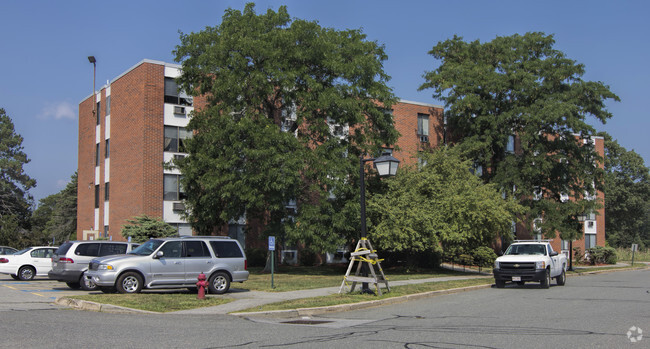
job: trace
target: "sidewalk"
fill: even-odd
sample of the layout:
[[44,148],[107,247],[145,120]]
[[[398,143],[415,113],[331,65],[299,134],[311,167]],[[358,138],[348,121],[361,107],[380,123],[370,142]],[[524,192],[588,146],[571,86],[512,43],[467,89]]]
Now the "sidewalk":
[[[226,296],[235,300],[227,304],[211,307],[207,307],[185,310],[174,312],[171,314],[227,314],[272,303],[280,302],[290,300],[315,297],[338,294],[340,286],[323,288],[282,292],[273,292],[251,291],[232,288]],[[395,286],[433,282],[460,280],[475,278],[487,278],[492,276],[466,275],[468,276],[456,276],[394,281],[389,281],[390,287]],[[348,292],[350,287],[345,287],[343,292]]]

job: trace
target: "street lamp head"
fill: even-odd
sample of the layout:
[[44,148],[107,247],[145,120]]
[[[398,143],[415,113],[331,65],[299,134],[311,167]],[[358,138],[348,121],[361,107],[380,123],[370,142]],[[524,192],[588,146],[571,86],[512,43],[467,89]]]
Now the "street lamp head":
[[96,60],[94,56],[88,56],[88,58],[89,62],[95,64],[96,62]]
[[374,164],[380,176],[392,176],[396,175],[396,174],[400,161],[392,156],[388,154],[384,154],[374,160]]

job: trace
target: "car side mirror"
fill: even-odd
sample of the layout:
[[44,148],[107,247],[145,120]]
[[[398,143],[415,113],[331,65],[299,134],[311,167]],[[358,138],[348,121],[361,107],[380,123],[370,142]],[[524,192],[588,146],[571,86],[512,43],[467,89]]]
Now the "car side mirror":
[[551,257],[559,255],[558,254],[558,252],[554,251],[553,250],[550,254]]
[[159,251],[154,255],[154,259],[158,259],[163,257],[164,255],[163,251]]

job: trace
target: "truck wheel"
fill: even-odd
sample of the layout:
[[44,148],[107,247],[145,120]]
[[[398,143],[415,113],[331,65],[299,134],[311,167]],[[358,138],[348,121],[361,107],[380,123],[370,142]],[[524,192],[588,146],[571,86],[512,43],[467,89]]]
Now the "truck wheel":
[[564,286],[566,281],[566,274],[564,269],[564,267],[560,276],[556,277],[556,282],[558,286]]
[[229,289],[230,285],[230,278],[226,273],[222,272],[218,272],[213,274],[209,281],[208,289],[210,293],[215,294],[222,294],[226,293]]
[[547,268],[544,279],[540,282],[540,286],[541,288],[548,289],[550,286],[550,280],[551,280],[550,276],[550,272]]
[[69,288],[74,289],[79,289],[80,287],[80,283],[78,282],[66,282],[66,284]]
[[116,288],[118,292],[124,294],[128,294],[139,293],[143,286],[143,282],[142,278],[139,273],[131,272],[126,272],[120,276],[117,280],[116,284]]
[[504,288],[505,286],[505,281],[501,280],[495,280],[496,287],[499,288]]
[[86,291],[93,291],[97,290],[97,285],[91,280],[86,278],[84,274],[83,273],[80,279],[80,288]]

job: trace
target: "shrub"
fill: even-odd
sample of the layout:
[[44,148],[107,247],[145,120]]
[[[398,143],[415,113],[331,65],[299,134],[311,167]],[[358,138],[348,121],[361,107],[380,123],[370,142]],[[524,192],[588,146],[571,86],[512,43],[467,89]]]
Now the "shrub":
[[245,250],[248,264],[249,267],[264,267],[266,264],[267,250],[260,248],[248,248]]
[[485,246],[481,246],[471,252],[472,257],[475,265],[487,268],[492,266],[497,256],[493,249]]
[[591,265],[606,263],[609,264],[615,264],[617,261],[616,250],[611,247],[607,247],[597,246],[587,250],[588,252],[588,260]]
[[299,261],[300,265],[305,266],[312,266],[316,265],[317,258],[315,253],[311,251],[304,249],[299,251]]

